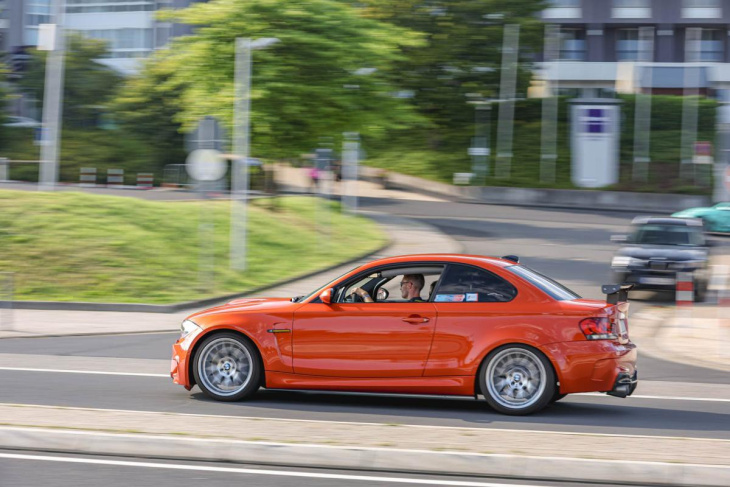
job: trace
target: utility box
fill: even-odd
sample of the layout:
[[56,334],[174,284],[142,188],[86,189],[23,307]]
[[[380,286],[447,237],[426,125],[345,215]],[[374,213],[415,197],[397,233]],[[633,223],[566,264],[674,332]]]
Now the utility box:
[[619,179],[619,165],[621,101],[612,99],[575,99],[570,101],[571,109],[571,129],[572,181],[576,186],[586,188],[598,188],[618,183]]

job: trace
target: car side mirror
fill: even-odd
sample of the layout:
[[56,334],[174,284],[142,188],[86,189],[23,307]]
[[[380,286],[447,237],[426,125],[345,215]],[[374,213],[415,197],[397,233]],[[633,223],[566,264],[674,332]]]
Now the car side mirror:
[[331,288],[326,288],[319,296],[319,297],[324,304],[331,304],[333,289]]
[[610,241],[616,243],[625,243],[629,241],[629,236],[627,235],[613,235],[610,237]]
[[386,300],[389,296],[389,292],[387,289],[381,288],[377,291],[376,297],[376,301],[381,302]]

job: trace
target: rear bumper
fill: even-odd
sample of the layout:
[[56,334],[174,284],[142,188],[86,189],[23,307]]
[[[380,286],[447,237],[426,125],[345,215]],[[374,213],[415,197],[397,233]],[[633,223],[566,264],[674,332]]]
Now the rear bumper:
[[[636,378],[636,363],[638,355],[636,346],[630,342],[623,344],[608,340],[596,340],[594,341],[585,341],[565,342],[551,345],[548,349],[555,361],[560,383],[560,392],[564,394],[591,392],[602,392],[606,393],[614,391],[619,380],[623,381],[625,377]],[[624,381],[619,384],[624,386]]]
[[609,395],[624,398],[630,396],[636,389],[638,382],[638,373],[635,369],[633,375],[630,375],[626,373],[620,373],[615,382],[613,389],[606,393]]

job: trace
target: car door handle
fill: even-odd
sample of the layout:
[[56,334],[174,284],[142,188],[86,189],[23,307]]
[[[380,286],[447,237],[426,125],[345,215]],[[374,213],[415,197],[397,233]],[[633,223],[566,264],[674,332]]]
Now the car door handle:
[[410,317],[403,318],[402,321],[403,321],[410,324],[419,324],[426,323],[430,321],[429,318],[418,316],[408,316]]

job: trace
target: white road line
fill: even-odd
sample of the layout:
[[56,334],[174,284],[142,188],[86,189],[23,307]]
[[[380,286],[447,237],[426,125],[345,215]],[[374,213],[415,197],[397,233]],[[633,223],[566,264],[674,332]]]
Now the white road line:
[[[633,395],[626,398],[629,399],[666,400],[689,401],[712,402],[730,402],[730,399],[720,398],[683,397],[675,396],[661,396],[639,395]],[[588,396],[605,397],[605,395],[600,393],[576,393],[569,396]]]
[[[170,379],[170,374],[139,373],[84,370],[50,369],[34,368],[10,367],[0,367],[0,371],[12,371],[54,373],[84,374],[122,376],[153,377]],[[682,396],[631,395],[625,399],[632,400],[640,399],[645,400],[668,400],[677,401],[710,402],[730,403],[730,399],[723,398],[690,397]],[[415,395],[383,393],[356,393],[333,391],[321,391],[329,394],[348,395],[390,397],[409,397],[438,398],[456,400],[463,400],[468,396]],[[607,397],[601,393],[576,393],[569,396],[582,396]],[[297,392],[304,392],[311,393],[311,390],[300,391],[295,389],[291,389],[288,391]]]
[[415,478],[336,474],[331,474],[315,472],[287,471],[228,467],[219,467],[163,463],[110,460],[79,458],[56,456],[32,455],[0,453],[0,458],[23,460],[70,463],[98,465],[147,468],[225,473],[271,476],[353,481],[427,485],[442,485],[460,487],[540,487],[540,484],[511,484],[501,483],[427,479],[419,479]]
[[54,373],[86,374],[101,375],[130,376],[167,378],[170,379],[170,374],[164,374],[143,373],[121,372],[101,371],[79,370],[47,369],[35,368],[8,367],[0,367],[0,370],[13,371],[33,372]]
[[[265,421],[278,422],[323,424],[332,425],[367,426],[384,426],[386,423],[300,419],[269,417],[258,417],[192,413],[184,413],[164,411],[154,411],[74,407],[11,403],[0,403],[0,407],[25,407],[45,409],[58,409],[74,411],[125,413],[139,415],[170,415],[194,418]],[[504,428],[484,428],[456,426],[410,424],[397,424],[387,423],[390,426],[397,426],[407,428],[442,430],[453,430],[469,432],[495,432],[530,433],[552,435],[627,438],[658,439],[675,439],[691,441],[706,441],[728,443],[730,439],[714,438],[690,437],[651,435],[620,434],[589,432],[571,432],[543,430]],[[17,428],[8,424],[0,427],[6,427]],[[323,445],[312,444],[308,446],[321,446]],[[77,432],[82,435],[87,432]],[[94,434],[92,431],[87,434]]]

